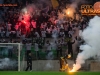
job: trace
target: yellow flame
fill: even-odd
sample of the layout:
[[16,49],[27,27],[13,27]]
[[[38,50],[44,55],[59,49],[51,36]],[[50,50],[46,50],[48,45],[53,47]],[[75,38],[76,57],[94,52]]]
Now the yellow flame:
[[73,69],[68,72],[76,72],[78,70],[74,69],[75,64],[73,64]]
[[77,72],[73,69],[70,71],[68,72]]
[[74,14],[75,10],[72,8],[67,8],[69,9],[65,10],[66,16],[73,18],[74,18]]
[[72,55],[68,54],[68,58],[71,58],[71,56]]
[[70,14],[69,10],[67,14],[69,15]]

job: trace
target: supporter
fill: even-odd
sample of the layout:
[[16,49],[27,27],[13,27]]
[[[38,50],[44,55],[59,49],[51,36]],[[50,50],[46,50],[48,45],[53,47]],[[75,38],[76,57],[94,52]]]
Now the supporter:
[[36,29],[36,21],[32,20],[31,23],[33,28]]
[[59,34],[60,37],[65,37],[65,35],[64,30],[61,30]]
[[9,21],[7,24],[7,30],[10,30],[11,32],[11,27],[12,25]]
[[37,40],[34,45],[34,47],[36,55],[36,59],[37,59],[41,58],[39,56],[39,45]]
[[52,48],[50,43],[49,40],[47,40],[45,45],[46,49],[46,54],[47,56],[50,51],[51,53],[51,48]]
[[27,68],[24,70],[27,71],[30,67],[30,71],[32,71],[32,54],[30,52],[27,57]]
[[26,52],[28,57],[29,53],[31,53],[31,49],[32,45],[29,41],[27,41],[26,46]]
[[59,32],[56,27],[55,25],[52,29],[52,36],[53,38],[57,38],[59,33]]
[[58,40],[57,45],[57,57],[59,57],[59,53],[61,57],[62,55],[62,44],[60,40]]
[[[48,4],[45,9],[41,7],[42,8],[37,9],[38,7],[34,10],[32,14],[33,16],[31,18],[30,23],[31,23],[29,28],[30,30],[29,36],[25,36],[27,35],[27,30],[25,29],[25,25],[22,24],[21,20],[23,20],[23,13],[22,15],[21,11],[24,6],[25,8],[27,4],[31,3],[31,0],[27,1],[29,0],[23,0],[16,1],[18,0],[14,1],[18,3],[18,6],[16,7],[1,7],[0,14],[0,19],[2,19],[2,21],[0,21],[0,39],[2,39],[0,40],[5,39],[7,43],[8,41],[8,40],[12,39],[16,39],[17,36],[17,39],[21,39],[21,43],[22,41],[23,40],[28,39],[32,39],[32,42],[30,43],[34,44],[34,38],[37,38],[39,42],[38,43],[40,49],[44,44],[45,42],[44,40],[42,45],[41,43],[41,39],[38,38],[42,37],[45,41],[45,38],[49,38],[54,39],[50,37],[57,37],[56,40],[58,40],[58,36],[60,36],[60,39],[64,39],[58,43],[55,44],[59,45],[63,45],[67,43],[63,40],[66,38],[72,37],[75,33],[74,33],[77,28],[78,32],[80,30],[84,30],[88,24],[88,22],[91,17],[88,17],[88,20],[87,17],[84,17],[80,18],[80,21],[77,21],[73,19],[68,17],[67,15],[66,18],[62,19],[59,14],[63,14],[63,8],[64,8],[68,9],[64,6],[66,6],[64,2],[60,0],[58,0],[60,3],[58,7],[54,9],[53,7],[48,7]],[[49,53],[47,52],[51,51],[51,44],[49,43],[52,43],[48,41],[46,42],[47,46],[46,44],[47,47],[46,52]],[[26,44],[26,48],[30,53],[31,48],[31,44],[29,43]],[[59,53],[61,57],[61,50],[58,50],[57,53],[57,57],[58,55]],[[70,46],[68,47],[69,51],[71,48],[71,51],[68,52],[73,54],[72,51],[72,47],[70,48],[69,48]],[[7,1],[5,0],[4,3],[9,3],[9,0]],[[34,1],[32,2],[34,3],[39,2],[36,0]],[[69,41],[67,42],[71,45],[72,45]],[[80,43],[78,46],[78,50],[80,45]],[[78,40],[77,40],[78,42],[80,41]],[[10,40],[9,44],[11,42]],[[62,49],[60,48],[59,48],[57,49]],[[0,41],[2,42],[4,41]]]
[[34,33],[37,38],[41,37],[40,36],[38,32],[36,30],[35,33]]
[[41,31],[41,34],[44,39],[45,37],[46,39],[46,32],[43,28]]
[[72,59],[73,57],[73,53],[72,44],[76,43],[75,42],[75,39],[74,42],[70,42],[72,41],[72,37],[71,39],[70,37],[67,43],[68,47],[68,54],[71,54]]
[[51,30],[49,26],[46,30],[48,32],[46,34],[47,38],[51,38]]

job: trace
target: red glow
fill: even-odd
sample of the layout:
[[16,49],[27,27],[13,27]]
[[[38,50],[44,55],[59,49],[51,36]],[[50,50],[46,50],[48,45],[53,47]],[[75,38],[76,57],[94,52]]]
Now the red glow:
[[21,21],[25,24],[27,23],[25,21]]
[[31,23],[34,29],[35,27],[36,29],[36,23],[33,19],[31,22]]
[[29,14],[27,13],[23,15],[23,20],[21,20],[20,24],[15,26],[16,30],[19,28],[20,28],[21,32],[22,36],[23,34],[27,36],[28,34],[29,36],[30,30],[30,18],[31,18]]

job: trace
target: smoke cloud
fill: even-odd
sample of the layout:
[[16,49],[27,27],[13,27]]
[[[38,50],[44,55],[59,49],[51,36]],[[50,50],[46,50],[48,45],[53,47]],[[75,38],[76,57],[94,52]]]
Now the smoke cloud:
[[76,64],[74,65],[73,70],[77,71],[78,70],[82,67],[80,66],[86,62],[84,61],[92,57],[99,56],[100,56],[100,38],[99,40],[100,36],[100,17],[96,16],[94,18],[90,20],[88,27],[86,29],[85,28],[83,32],[81,32],[81,35],[82,39],[86,42],[84,44],[80,46],[80,49],[83,50],[82,52],[78,54],[76,61]]
[[71,0],[71,4],[66,4],[66,9],[63,9],[63,13],[67,15],[63,15],[62,13],[58,14],[60,19],[63,17],[68,16],[66,17],[70,17],[74,19],[75,18],[75,14],[77,11],[78,10],[79,11],[78,7],[79,8],[78,6],[82,4],[87,3],[87,1],[85,0]]
[[1,70],[5,70],[8,69],[6,70],[11,69],[9,70],[13,69],[12,70],[16,69],[16,67],[18,67],[17,61],[9,59],[10,58],[3,58],[5,59],[0,59],[0,68]]
[[48,60],[46,65],[45,68],[47,70],[49,70],[53,68],[53,64],[52,60]]
[[26,19],[26,21],[33,17],[34,16],[40,15],[41,10],[42,11],[47,12],[49,8],[48,7],[48,6],[51,7],[51,2],[48,0],[38,0],[40,1],[37,0],[35,2],[34,0],[31,4],[27,4],[21,11],[21,14],[19,16],[19,21],[23,20],[22,19],[22,18]]

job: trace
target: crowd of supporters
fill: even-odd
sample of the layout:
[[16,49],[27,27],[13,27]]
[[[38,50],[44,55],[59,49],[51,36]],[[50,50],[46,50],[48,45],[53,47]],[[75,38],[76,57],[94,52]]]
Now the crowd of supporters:
[[[75,35],[80,32],[78,31],[85,29],[88,24],[88,22],[91,17],[84,17],[80,16],[80,20],[76,20],[76,18],[71,18],[67,16],[63,19],[59,18],[59,14],[63,13],[63,8],[66,8],[66,3],[70,3],[70,1],[68,2],[61,1],[59,0],[60,5],[56,8],[51,7],[53,6],[43,6],[45,7],[36,12],[40,12],[39,13],[38,15],[37,13],[32,16],[30,22],[30,28],[29,26],[30,32],[27,34],[22,34],[21,29],[21,27],[19,27],[20,23],[19,19],[21,14],[20,12],[22,9],[24,7],[31,3],[32,3],[32,1],[30,0],[20,0],[22,1],[15,0],[15,4],[16,2],[18,6],[14,7],[0,7],[0,42],[10,43],[10,42],[14,43],[18,42],[22,42],[22,43],[27,45],[25,41],[27,41],[25,40],[29,39],[33,40],[31,42],[35,47],[35,49],[38,54],[38,50],[37,45],[39,48],[43,48],[45,45],[46,43],[46,53],[50,52],[51,48],[51,45],[49,40],[45,41],[46,38],[56,39],[55,44],[52,45],[55,45],[57,52],[57,58],[58,56],[58,55],[62,56],[62,46],[68,44],[72,47],[70,44],[72,42],[66,41],[66,38],[72,38],[74,37],[76,41],[78,41],[77,47],[78,49],[81,42],[81,40],[78,35]],[[11,2],[13,0],[5,0],[4,3],[6,4]],[[34,42],[34,38],[38,38],[37,42],[36,39]],[[61,38],[59,41],[58,38]],[[35,0],[33,2],[34,3],[35,3]],[[42,41],[40,40],[43,39]],[[71,52],[70,50],[69,53]],[[38,56],[39,58],[39,53]],[[25,30],[24,32],[26,32]],[[22,41],[23,39],[24,41]],[[45,10],[42,10],[43,9]]]
[[17,4],[19,5],[15,7],[0,7],[1,8],[0,12],[1,10],[1,16],[2,22],[0,22],[0,38],[17,38],[24,37],[28,38],[29,37],[29,38],[34,37],[32,38],[36,37],[40,38],[39,37],[47,38],[56,37],[65,37],[65,36],[69,37],[73,35],[75,31],[75,28],[84,29],[84,28],[87,24],[87,19],[82,20],[78,21],[74,19],[67,17],[63,20],[62,18],[61,21],[58,14],[61,13],[62,13],[62,8],[65,8],[61,6],[57,7],[59,8],[53,9],[53,7],[48,7],[47,5],[48,9],[47,7],[46,12],[44,11],[38,12],[40,13],[39,15],[35,14],[36,15],[32,17],[30,23],[31,23],[30,26],[30,32],[27,37],[26,35],[23,35],[21,31],[22,31],[21,28],[18,28],[19,24],[20,26],[20,21],[18,21],[18,20],[20,16],[20,12],[24,5],[23,5],[21,1],[18,2],[21,2]]

